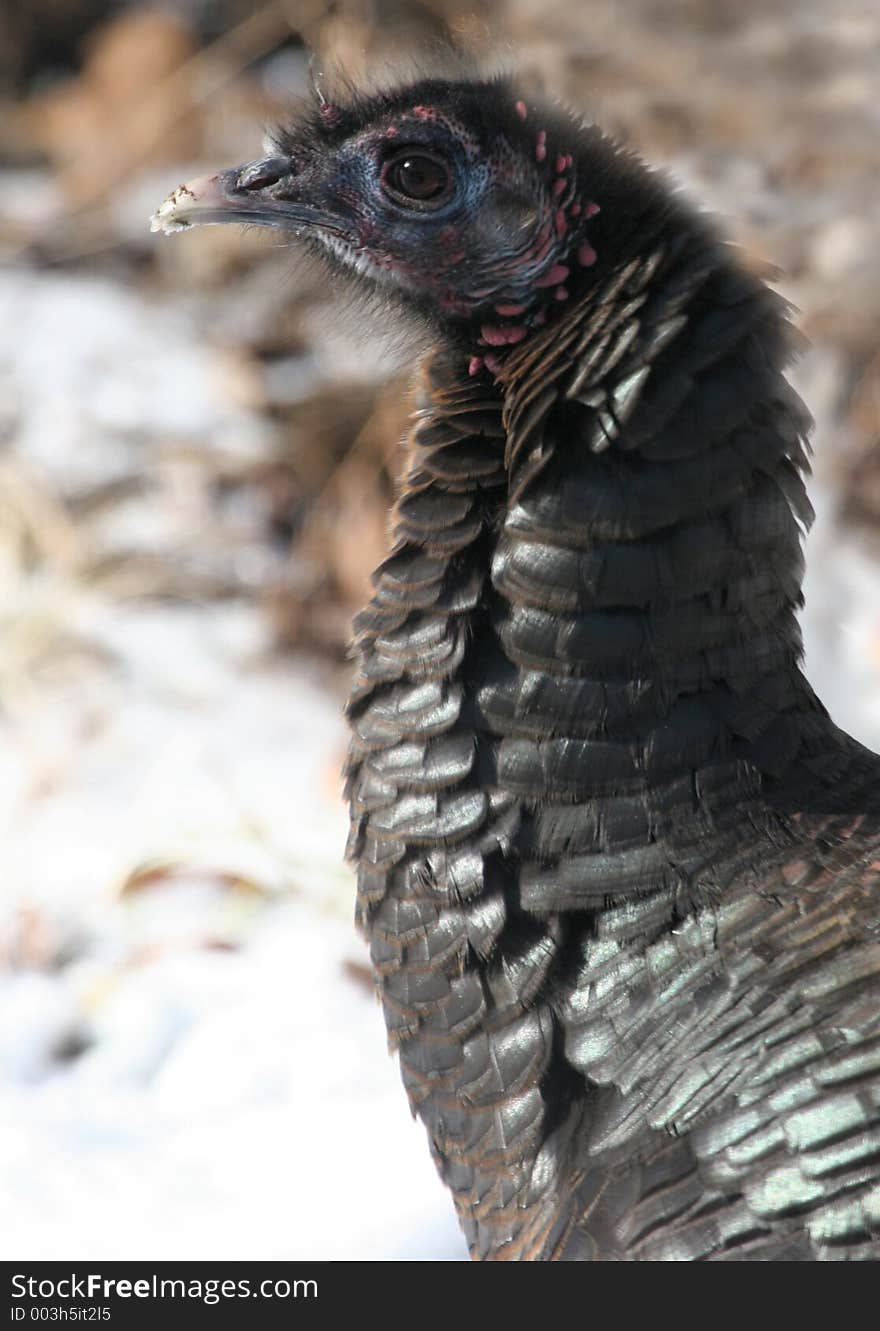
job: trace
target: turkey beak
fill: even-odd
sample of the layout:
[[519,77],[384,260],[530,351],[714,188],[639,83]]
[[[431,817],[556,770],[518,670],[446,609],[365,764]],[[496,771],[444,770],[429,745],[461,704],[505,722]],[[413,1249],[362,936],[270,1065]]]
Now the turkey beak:
[[276,157],[259,160],[210,176],[200,177],[178,187],[161,205],[151,219],[151,231],[171,234],[194,225],[236,222],[278,227],[294,232],[313,227],[326,219],[319,210],[288,195],[293,194],[291,164],[288,158]]

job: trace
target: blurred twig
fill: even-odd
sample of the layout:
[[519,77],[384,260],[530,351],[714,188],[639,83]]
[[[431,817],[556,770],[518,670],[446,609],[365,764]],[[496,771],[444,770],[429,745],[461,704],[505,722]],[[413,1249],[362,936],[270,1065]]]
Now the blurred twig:
[[[89,173],[94,182],[49,225],[53,243],[60,241],[67,255],[79,253],[79,244],[69,246],[70,235],[56,236],[53,230],[60,225],[85,224],[100,211],[102,205],[122,181],[133,173],[185,115],[196,106],[203,105],[239,76],[245,67],[269,53],[291,32],[309,24],[326,8],[326,0],[269,0],[253,14],[203,48],[149,90],[148,94],[130,106],[110,137],[98,148],[92,146],[62,169],[58,177],[62,186],[83,175],[83,168],[100,157],[101,171]],[[33,238],[4,252],[7,259],[27,251],[33,245]],[[105,247],[88,245],[87,252]],[[112,143],[122,144],[114,152]]]
[[[125,145],[125,153],[113,158],[105,179],[86,197],[78,201],[74,214],[89,211],[142,162],[176,123],[192,106],[204,103],[239,74],[245,66],[273,49],[291,29],[285,0],[270,0],[252,15],[202,49],[178,67],[130,109],[121,138]],[[62,183],[82,163],[78,160],[60,174]],[[96,149],[84,159],[98,155]]]
[[27,562],[21,547],[30,542],[40,553],[40,558],[69,573],[75,572],[82,562],[84,552],[81,537],[60,501],[46,488],[41,486],[15,461],[7,459],[0,463],[0,520],[6,545],[15,544],[19,549],[17,556],[19,563]]

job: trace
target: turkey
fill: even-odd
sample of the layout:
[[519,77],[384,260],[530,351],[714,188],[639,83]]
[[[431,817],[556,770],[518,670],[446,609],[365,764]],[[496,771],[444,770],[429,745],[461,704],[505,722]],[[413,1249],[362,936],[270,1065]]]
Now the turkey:
[[375,572],[375,595],[357,620],[348,785],[360,925],[367,936],[391,1044],[475,1260],[880,1260],[880,760],[835,727],[802,674],[799,629],[809,416],[782,374],[794,348],[785,305],[668,183],[593,126],[525,99],[501,80],[429,80],[337,103],[322,99],[275,138],[271,157],[181,186],[157,212],[156,230],[231,220],[279,227],[429,332],[433,349],[422,357],[390,554]]

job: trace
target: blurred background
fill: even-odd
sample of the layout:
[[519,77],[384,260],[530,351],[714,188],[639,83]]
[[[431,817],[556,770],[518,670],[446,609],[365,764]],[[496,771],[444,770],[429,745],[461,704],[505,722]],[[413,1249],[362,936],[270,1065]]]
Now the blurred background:
[[353,883],[342,858],[346,822],[340,794],[348,626],[383,548],[405,411],[406,349],[357,336],[338,294],[270,234],[214,227],[166,240],[149,234],[148,215],[181,179],[259,156],[263,131],[308,91],[308,56],[361,82],[451,46],[518,73],[524,88],[573,103],[675,175],[754,256],[775,262],[812,346],[792,376],[816,418],[815,528],[808,544],[807,672],[839,724],[880,749],[880,10],[874,0],[187,0],[4,0],[0,13],[0,1047],[0,1250],[6,1258],[461,1258],[465,1253],[419,1128],[410,1121],[352,920]]

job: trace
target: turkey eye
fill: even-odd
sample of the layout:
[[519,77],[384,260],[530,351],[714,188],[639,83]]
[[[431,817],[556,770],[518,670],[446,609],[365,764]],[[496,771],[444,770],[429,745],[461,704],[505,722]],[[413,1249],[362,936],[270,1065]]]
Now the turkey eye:
[[381,179],[384,190],[394,200],[409,206],[426,207],[437,206],[445,200],[450,190],[450,175],[446,162],[421,148],[401,149],[386,161],[381,171]]

